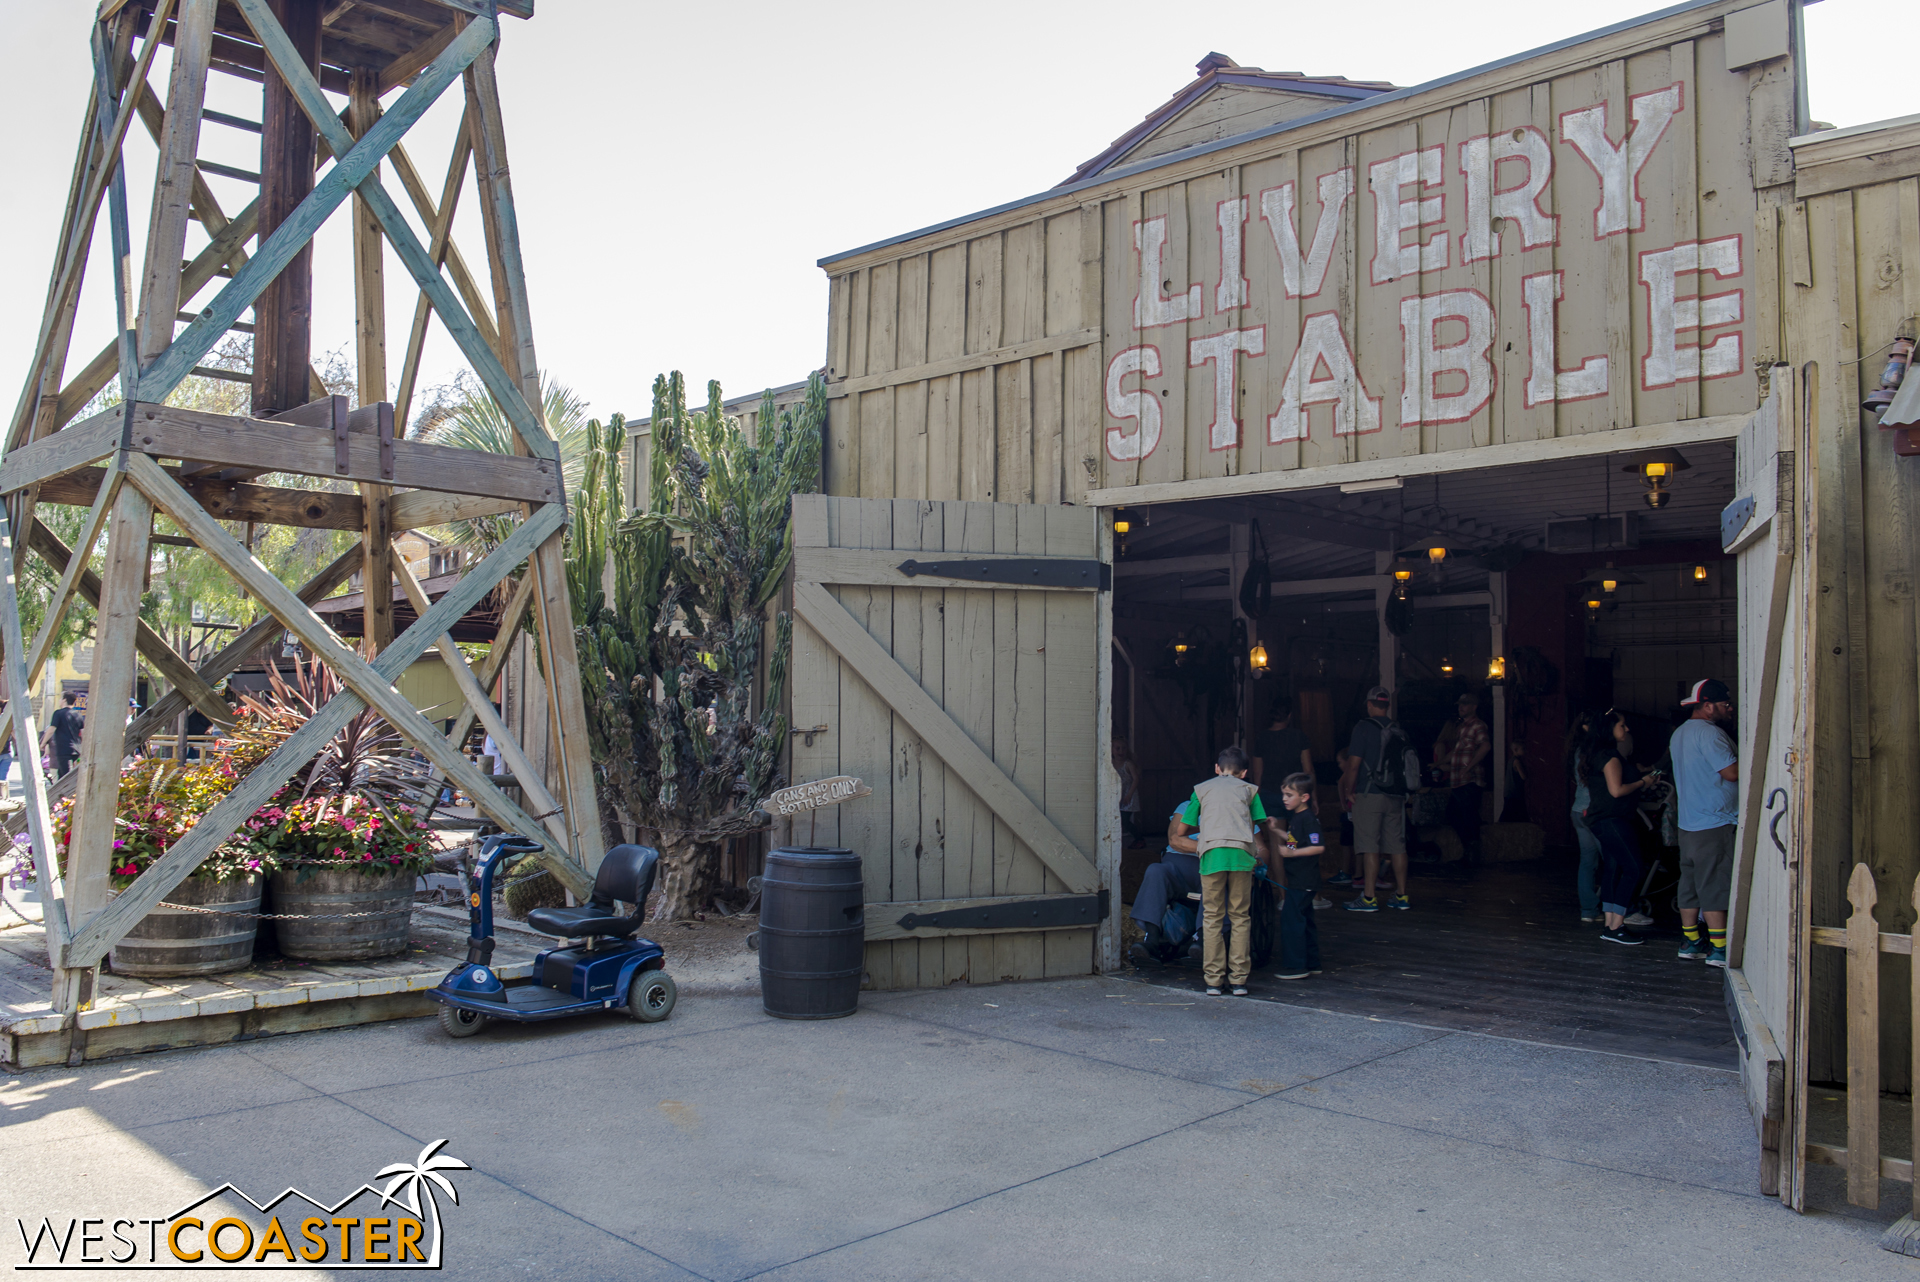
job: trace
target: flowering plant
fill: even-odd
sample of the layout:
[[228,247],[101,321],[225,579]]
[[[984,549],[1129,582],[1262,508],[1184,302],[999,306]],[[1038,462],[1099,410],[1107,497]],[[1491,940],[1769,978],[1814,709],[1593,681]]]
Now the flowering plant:
[[[236,785],[237,774],[226,761],[183,763],[160,759],[141,759],[123,772],[116,816],[110,874],[112,886],[123,888],[183,837]],[[277,866],[273,852],[257,848],[245,826],[203,860],[190,875],[205,880],[224,881],[273,872]],[[56,859],[63,871],[71,839],[73,798],[63,798],[52,813]]]
[[314,867],[335,870],[353,869],[371,874],[404,872],[416,875],[432,869],[433,849],[424,824],[413,807],[402,804],[384,808],[355,796],[291,798],[284,793],[275,803],[257,812],[243,827],[255,851],[280,867]]

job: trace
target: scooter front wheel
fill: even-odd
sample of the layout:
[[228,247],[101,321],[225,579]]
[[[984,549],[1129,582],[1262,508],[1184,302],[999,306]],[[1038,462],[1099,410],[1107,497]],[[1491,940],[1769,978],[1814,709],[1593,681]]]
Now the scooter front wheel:
[[656,1022],[667,1018],[676,1003],[677,991],[674,979],[663,970],[651,970],[636,978],[629,990],[628,1005],[630,1012],[635,1019],[642,1022]]
[[437,1017],[443,1030],[450,1036],[458,1038],[470,1037],[480,1032],[490,1022],[487,1016],[478,1012],[442,1004]]

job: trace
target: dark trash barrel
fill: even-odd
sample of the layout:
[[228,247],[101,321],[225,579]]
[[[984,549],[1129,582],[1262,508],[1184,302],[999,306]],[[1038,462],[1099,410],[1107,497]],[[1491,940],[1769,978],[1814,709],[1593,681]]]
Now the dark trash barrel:
[[324,962],[368,960],[405,953],[409,947],[411,914],[416,876],[413,872],[363,872],[356,869],[300,868],[275,872],[270,883],[273,911],[291,918],[275,922],[279,952],[287,958]]
[[769,852],[762,877],[758,951],[764,1010],[772,1016],[793,1019],[825,1019],[854,1014],[864,967],[864,890],[860,855],[838,847],[782,847]]

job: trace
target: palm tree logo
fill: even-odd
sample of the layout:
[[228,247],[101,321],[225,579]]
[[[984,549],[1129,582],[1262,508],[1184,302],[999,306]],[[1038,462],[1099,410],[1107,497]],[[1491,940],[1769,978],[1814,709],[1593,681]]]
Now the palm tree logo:
[[459,1197],[453,1185],[440,1171],[472,1169],[466,1162],[436,1152],[450,1141],[444,1138],[435,1141],[423,1148],[414,1162],[392,1164],[380,1170],[375,1178],[394,1177],[381,1195],[382,1204],[401,1203],[416,1217],[421,1217],[422,1193],[432,1228],[432,1247],[429,1260],[423,1267],[440,1268],[441,1242],[441,1223],[432,1185],[438,1185],[456,1205]]

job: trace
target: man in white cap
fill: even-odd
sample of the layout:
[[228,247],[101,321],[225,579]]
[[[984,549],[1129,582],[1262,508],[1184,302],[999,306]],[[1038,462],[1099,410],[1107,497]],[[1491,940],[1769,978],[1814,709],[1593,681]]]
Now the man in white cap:
[[[1680,873],[1677,897],[1685,940],[1678,956],[1688,959],[1705,959],[1710,966],[1727,967],[1726,924],[1734,860],[1739,766],[1736,743],[1721,726],[1734,717],[1729,687],[1717,679],[1705,679],[1694,684],[1681,705],[1691,709],[1691,716],[1676,729],[1669,741],[1677,796]],[[1701,940],[1699,917],[1705,916],[1707,940]]]

